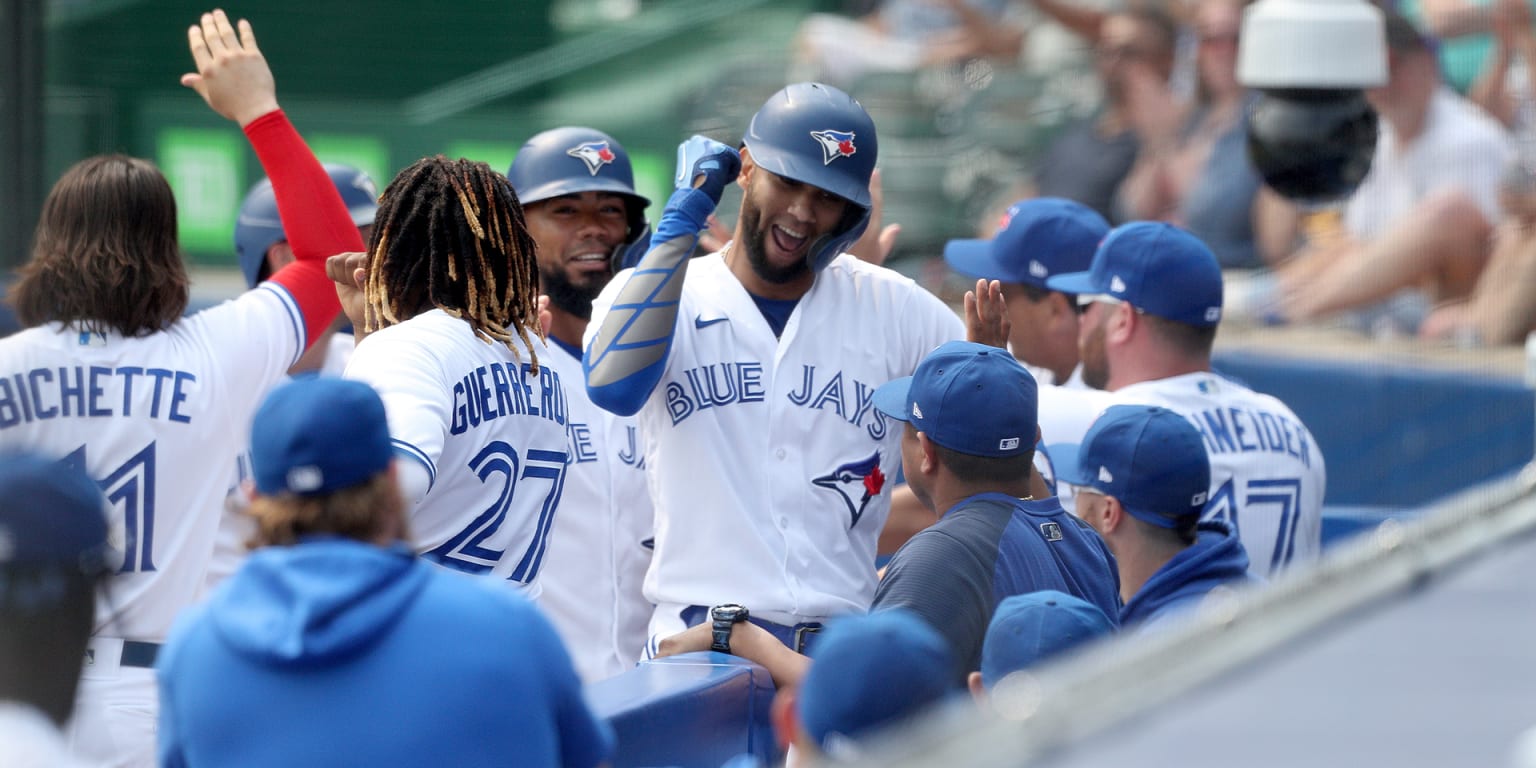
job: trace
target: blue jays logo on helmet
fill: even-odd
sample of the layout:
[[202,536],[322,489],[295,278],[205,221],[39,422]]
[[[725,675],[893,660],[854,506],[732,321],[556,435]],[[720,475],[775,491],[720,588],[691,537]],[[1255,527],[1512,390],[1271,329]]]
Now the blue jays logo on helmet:
[[850,529],[857,525],[869,502],[882,491],[886,478],[879,466],[881,454],[877,451],[865,459],[840,465],[830,473],[812,479],[812,484],[836,492],[844,502],[851,517]]
[[614,161],[616,156],[606,141],[595,141],[580,144],[567,150],[567,154],[582,160],[586,165],[590,174],[595,175],[606,165]]
[[853,132],[830,130],[811,131],[810,135],[820,143],[823,151],[824,165],[829,165],[835,160],[853,155],[858,151],[854,142],[855,136]]

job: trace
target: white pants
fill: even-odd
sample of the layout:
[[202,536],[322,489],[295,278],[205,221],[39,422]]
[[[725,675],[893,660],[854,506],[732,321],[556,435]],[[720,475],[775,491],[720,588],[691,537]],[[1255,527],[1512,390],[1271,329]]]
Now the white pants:
[[156,764],[156,743],[158,708],[158,694],[154,669],[120,666],[122,640],[94,638],[90,642],[68,734],[71,751],[86,764],[108,768],[154,768]]

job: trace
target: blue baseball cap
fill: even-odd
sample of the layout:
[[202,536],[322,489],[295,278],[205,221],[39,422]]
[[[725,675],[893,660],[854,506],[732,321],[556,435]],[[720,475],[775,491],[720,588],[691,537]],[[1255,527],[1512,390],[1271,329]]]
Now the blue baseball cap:
[[0,567],[19,566],[29,568],[60,567],[88,576],[103,574],[108,570],[114,554],[108,543],[107,503],[98,485],[80,469],[55,460],[29,454],[17,454],[0,458]]
[[800,685],[797,708],[802,729],[829,755],[845,754],[860,738],[911,715],[949,696],[955,690],[953,659],[949,647],[939,633],[915,614],[903,609],[887,609],[865,615],[844,617],[830,623],[811,650],[813,662]]
[[983,682],[989,689],[1009,674],[1034,665],[1095,638],[1111,633],[1116,626],[1099,608],[1077,597],[1053,589],[1011,596],[1000,602],[991,620],[984,640],[980,669]]
[[939,445],[964,454],[989,457],[1009,457],[1033,450],[1037,434],[1038,386],[1034,378],[1007,350],[966,341],[951,341],[940,346],[920,362],[913,376],[896,379],[876,389],[872,398],[873,405],[886,416],[911,424]]
[[1012,205],[1004,215],[993,240],[963,239],[948,241],[944,249],[944,258],[953,270],[973,277],[1047,288],[1047,279],[1054,275],[1088,270],[1097,246],[1110,230],[1108,223],[1094,210],[1077,202],[1060,198],[1044,197],[1022,200]]
[[1163,407],[1143,405],[1116,405],[1106,409],[1091,426],[1079,445],[1055,445],[1048,448],[1060,480],[1116,498],[1129,514],[1151,525],[1171,529],[1190,516],[1199,516],[1206,504],[1210,481],[1210,464],[1201,433],[1184,417]]
[[256,412],[251,433],[251,457],[257,492],[266,495],[289,493],[309,495],[333,492],[359,485],[387,467],[393,456],[384,405],[376,392],[366,383],[332,377],[302,376],[280,386],[271,393]]
[[1123,300],[1147,313],[1193,326],[1207,327],[1218,325],[1222,314],[1222,275],[1215,255],[1201,240],[1183,229],[1161,222],[1132,222],[1111,230],[1099,245],[1088,270],[1055,276],[1046,280],[1049,289],[1072,294],[1104,294]]

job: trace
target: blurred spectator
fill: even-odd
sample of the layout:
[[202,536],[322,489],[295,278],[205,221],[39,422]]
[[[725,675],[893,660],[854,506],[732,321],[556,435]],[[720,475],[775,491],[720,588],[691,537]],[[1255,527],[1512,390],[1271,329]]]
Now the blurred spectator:
[[95,593],[112,569],[105,512],[107,503],[97,485],[79,469],[31,455],[0,458],[0,764],[9,768],[72,768],[78,764],[69,755],[61,729],[71,717],[82,665],[91,631]]
[[1052,590],[1009,596],[999,604],[985,637],[979,671],[971,671],[968,680],[970,691],[979,703],[986,701],[988,692],[1009,675],[1041,663],[1115,630],[1117,625],[1097,607],[1071,595]]
[[1211,248],[1224,268],[1261,266],[1269,253],[1277,256],[1289,250],[1289,219],[1274,213],[1290,207],[1265,188],[1248,158],[1242,117],[1250,95],[1236,78],[1236,61],[1244,0],[1200,0],[1195,8],[1197,91],[1195,102],[1181,106],[1166,78],[1141,67],[1127,71],[1128,116],[1141,141],[1135,165],[1119,189],[1119,219],[1171,221],[1191,231]]
[[1532,34],[1532,12],[1526,0],[1499,0],[1488,9],[1491,16],[1494,44],[1480,73],[1468,93],[1469,98],[1511,130],[1528,133],[1535,130],[1536,112],[1536,82],[1531,77],[1531,68],[1536,62],[1536,43]]
[[[1498,194],[1500,179],[1514,152],[1508,135],[1494,120],[1442,84],[1431,46],[1404,17],[1388,13],[1389,83],[1366,94],[1383,121],[1370,173],[1345,207],[1341,227],[1312,227],[1309,244],[1279,269],[1279,311],[1284,320],[1305,321],[1346,310],[1358,310],[1354,321],[1374,331],[1415,332],[1432,302],[1467,298],[1487,262],[1492,224],[1499,217]],[[1404,289],[1413,289],[1388,304],[1382,303]]]
[[1055,497],[1033,498],[1029,477],[1038,438],[1036,384],[1024,368],[1002,350],[968,342],[951,342],[939,347],[919,364],[913,376],[892,381],[874,391],[873,406],[887,417],[903,423],[902,465],[909,488],[940,520],[912,537],[893,556],[875,594],[871,609],[904,608],[913,611],[942,633],[955,656],[954,682],[963,684],[968,673],[979,668],[984,636],[998,603],[1007,596],[1054,588],[1088,600],[1108,613],[1118,610],[1118,583],[1113,559],[1098,536],[1061,507]]
[[1492,255],[1469,298],[1437,306],[1426,318],[1419,331],[1424,338],[1452,340],[1462,345],[1509,345],[1521,343],[1536,327],[1536,185],[1528,185],[1523,189],[1506,188],[1503,193],[1505,215],[1494,231]]
[[1479,79],[1486,74],[1489,63],[1497,58],[1496,39],[1499,14],[1515,10],[1529,15],[1529,0],[1397,0],[1395,9],[1426,34],[1435,38],[1439,68],[1449,86],[1460,93],[1470,93]]
[[[529,765],[594,766],[610,758],[613,736],[587,709],[575,670],[552,625],[522,596],[489,581],[450,573],[418,558],[407,543],[407,503],[399,488],[383,401],[369,385],[346,379],[305,376],[274,389],[255,415],[250,436],[255,485],[252,507],[260,546],[207,602],[183,614],[157,661],[161,698],[159,753],[162,766],[493,765],[510,759]],[[452,692],[448,697],[422,695],[427,691]]]
[[1173,68],[1178,29],[1175,19],[1154,7],[1108,14],[1097,28],[1095,47],[1095,69],[1104,90],[1103,102],[1095,114],[1068,123],[1040,156],[1031,176],[1034,194],[1071,199],[1091,207],[1108,221],[1116,221],[1115,194],[1136,162],[1139,144],[1135,110],[1146,108],[1133,89],[1157,82],[1165,94]]
[[973,58],[995,58],[1016,60],[1023,44],[1023,29],[1010,21],[1008,0],[884,0],[875,11],[856,19],[830,14],[813,14],[806,19],[797,34],[790,80],[816,80],[847,87],[866,74],[885,72],[913,72],[921,67],[952,63]]
[[1200,520],[1207,501],[1211,470],[1202,436],[1182,415],[1158,406],[1118,405],[1106,410],[1075,450],[1061,449],[1061,479],[1078,486],[1077,513],[1102,533],[1120,563],[1122,595],[1126,603],[1119,617],[1122,626],[1145,631],[1190,608],[1216,587],[1256,582],[1248,573],[1248,557],[1233,525],[1223,519]]

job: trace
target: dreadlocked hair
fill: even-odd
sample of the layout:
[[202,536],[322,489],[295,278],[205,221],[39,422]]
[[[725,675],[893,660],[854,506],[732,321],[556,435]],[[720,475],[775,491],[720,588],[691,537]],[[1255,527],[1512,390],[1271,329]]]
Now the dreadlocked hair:
[[534,370],[539,365],[531,344],[530,331],[544,338],[538,322],[538,276],[535,258],[536,245],[525,224],[522,208],[508,180],[485,163],[437,156],[423,158],[399,173],[382,193],[372,233],[365,286],[365,330],[370,332],[393,325],[435,307],[470,324],[479,338],[489,343],[502,343],[517,356],[516,338],[528,348]]

